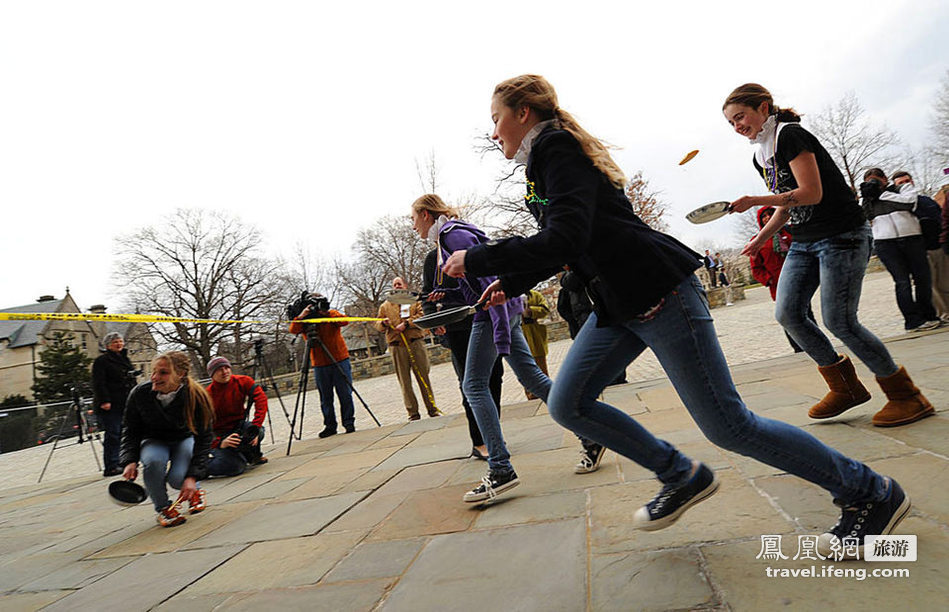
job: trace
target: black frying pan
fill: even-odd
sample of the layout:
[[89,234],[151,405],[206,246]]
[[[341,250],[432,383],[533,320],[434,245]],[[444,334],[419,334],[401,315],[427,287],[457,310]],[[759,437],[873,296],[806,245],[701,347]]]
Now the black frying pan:
[[474,314],[485,306],[487,299],[484,299],[472,306],[461,306],[447,309],[434,313],[420,317],[414,320],[413,324],[424,329],[429,329],[448,325],[462,320]]
[[127,506],[133,506],[141,503],[148,497],[144,488],[130,480],[118,480],[109,484],[108,491],[111,500],[118,505]]

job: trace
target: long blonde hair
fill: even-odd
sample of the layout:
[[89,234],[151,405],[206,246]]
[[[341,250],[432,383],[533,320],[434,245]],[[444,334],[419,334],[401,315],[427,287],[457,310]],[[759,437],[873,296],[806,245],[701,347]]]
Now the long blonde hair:
[[432,214],[433,219],[437,219],[440,215],[444,215],[450,219],[459,217],[458,211],[447,205],[437,194],[425,194],[414,201],[412,205],[412,210],[416,212],[428,211]]
[[536,111],[541,120],[557,119],[561,128],[570,133],[579,143],[583,152],[591,161],[596,168],[606,176],[610,183],[619,188],[624,188],[626,181],[625,175],[610,155],[606,145],[583,129],[569,112],[559,107],[557,95],[552,85],[543,76],[527,74],[505,80],[496,86],[493,96],[514,111],[526,106]]
[[168,351],[155,356],[151,362],[153,367],[160,361],[166,362],[180,378],[184,387],[184,413],[188,429],[195,434],[199,433],[198,424],[199,416],[202,431],[211,427],[214,417],[211,398],[203,387],[189,376],[191,364],[189,356],[182,351]]

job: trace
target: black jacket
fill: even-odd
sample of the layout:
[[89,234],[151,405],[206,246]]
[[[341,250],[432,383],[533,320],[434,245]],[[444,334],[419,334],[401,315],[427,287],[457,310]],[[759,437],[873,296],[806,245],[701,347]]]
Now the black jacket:
[[580,277],[593,300],[599,326],[623,323],[649,310],[700,266],[701,256],[675,239],[652,229],[636,216],[622,189],[613,186],[583,153],[577,141],[566,131],[550,127],[534,140],[527,167],[528,206],[541,228],[536,235],[496,240],[474,247],[467,252],[465,263],[468,271],[478,276],[498,274],[507,296],[522,295],[537,283],[553,275],[565,264]]
[[183,387],[167,407],[162,406],[151,387],[151,383],[143,383],[134,388],[129,396],[124,416],[119,465],[123,466],[139,461],[142,442],[151,439],[171,443],[179,442],[189,436],[194,435],[195,441],[191,462],[186,475],[199,479],[206,478],[208,457],[213,436],[212,423],[204,424],[197,434],[192,433],[187,426],[184,414],[184,395],[186,391]]
[[120,410],[124,409],[129,392],[136,386],[136,379],[129,374],[135,368],[127,356],[127,352],[124,348],[121,352],[107,350],[93,361],[92,374],[94,398],[94,406],[97,410],[103,403],[111,403],[110,410]]

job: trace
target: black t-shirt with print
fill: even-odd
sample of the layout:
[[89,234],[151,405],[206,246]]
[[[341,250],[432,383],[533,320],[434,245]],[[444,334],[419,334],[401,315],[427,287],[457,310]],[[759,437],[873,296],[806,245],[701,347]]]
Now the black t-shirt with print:
[[[789,207],[790,218],[787,228],[792,234],[795,241],[812,242],[859,228],[866,220],[856,198],[830,155],[814,136],[797,123],[790,123],[783,126],[778,136],[775,154],[777,170],[777,186],[772,193],[783,193],[796,189],[798,185],[790,169],[790,162],[805,150],[815,154],[822,188],[822,199],[815,205]],[[757,160],[753,158],[754,165],[760,176],[763,171]]]

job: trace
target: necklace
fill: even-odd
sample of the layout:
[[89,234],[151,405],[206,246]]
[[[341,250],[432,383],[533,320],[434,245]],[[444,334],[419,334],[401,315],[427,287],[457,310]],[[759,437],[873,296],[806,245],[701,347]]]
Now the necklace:
[[772,142],[771,168],[769,172],[767,165],[767,158],[762,162],[762,176],[767,187],[771,193],[777,193],[778,177],[778,172],[776,160],[776,144],[778,132],[778,123],[775,118],[775,123],[774,136]]

